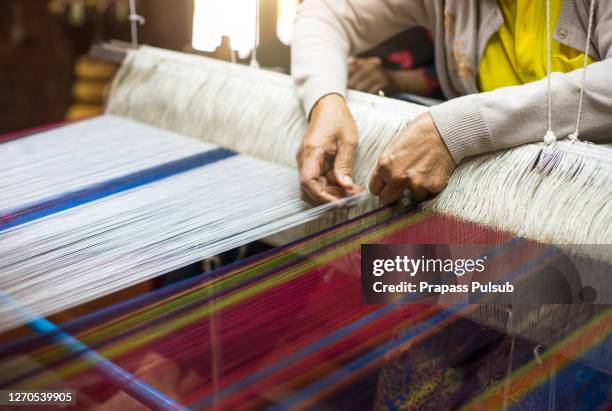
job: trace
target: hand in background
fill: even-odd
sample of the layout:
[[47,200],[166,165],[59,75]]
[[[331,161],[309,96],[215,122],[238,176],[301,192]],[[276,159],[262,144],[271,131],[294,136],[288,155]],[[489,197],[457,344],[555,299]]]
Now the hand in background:
[[443,190],[456,166],[429,113],[425,113],[417,117],[402,134],[397,137],[381,155],[374,173],[370,181],[369,187],[372,194],[379,196],[382,202],[391,203],[400,199],[407,188],[411,190],[416,201],[423,201]]
[[348,65],[349,73],[348,88],[369,93],[377,94],[382,91],[388,96],[399,93],[408,93],[428,97],[435,91],[437,87],[428,76],[425,68],[421,67],[412,69],[397,69],[393,70],[384,68],[382,59],[378,57],[363,58],[351,57]]
[[399,91],[397,86],[392,76],[384,69],[382,59],[378,57],[359,58],[355,57],[350,57],[348,67],[348,88],[360,91],[376,94],[381,90],[386,94],[391,94]]
[[336,93],[322,97],[312,110],[309,125],[297,154],[297,160],[300,173],[300,183],[303,199],[314,205],[335,201],[345,196],[357,193],[362,190],[353,183],[352,165],[358,143],[358,131],[345,99]]

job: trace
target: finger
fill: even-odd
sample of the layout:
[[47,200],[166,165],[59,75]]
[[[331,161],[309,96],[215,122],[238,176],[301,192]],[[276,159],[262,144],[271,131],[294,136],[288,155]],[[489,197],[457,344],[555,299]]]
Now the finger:
[[298,167],[299,170],[300,168],[301,170],[303,161],[302,163],[303,149],[301,144],[296,152],[296,160]]
[[384,86],[380,86],[383,82],[380,77],[377,73],[373,73],[373,74],[356,85],[356,88],[359,90],[368,92],[372,93],[376,93],[380,90],[384,88]]
[[377,82],[377,80],[373,78],[373,75],[369,75],[366,77],[362,78],[358,81],[355,84],[355,89],[362,91],[366,91],[373,85]]
[[300,177],[307,180],[317,180],[321,176],[325,161],[325,152],[321,149],[316,149],[305,153],[302,157],[302,166],[300,169]]
[[352,167],[357,148],[356,137],[355,137],[349,141],[339,141],[337,147],[337,152],[334,161],[334,172],[335,180],[339,186],[347,190],[354,190],[359,188],[355,186],[353,179],[353,172]]
[[385,185],[385,182],[381,176],[378,167],[374,174],[370,180],[369,187],[370,192],[374,195],[378,196],[383,189]]
[[348,87],[359,90],[358,85],[372,75],[372,71],[370,66],[366,65],[357,66],[349,76]]
[[314,201],[306,191],[302,189],[300,189],[300,199],[303,201],[312,205],[317,205]]
[[321,170],[321,175],[324,175],[323,176],[328,172],[333,170],[333,168],[335,156],[337,149],[332,149],[334,150],[329,150],[334,154],[325,153],[325,158],[322,169]]
[[318,205],[331,202],[338,201],[342,197],[339,191],[334,194],[330,192],[328,187],[326,187],[318,181],[314,180],[307,180],[309,181],[302,182],[301,185],[302,190],[306,196],[306,201],[313,205]]
[[349,76],[348,88],[360,91],[365,91],[362,84],[367,83],[368,78],[373,74],[367,70],[360,70],[353,73],[353,75]]
[[327,180],[327,184],[328,186],[326,190],[331,193],[331,189],[337,189],[341,194],[341,196],[348,194],[350,194],[350,188],[348,191],[345,187],[338,183],[334,170],[329,170],[325,175],[325,179]]
[[337,186],[339,185],[336,179],[335,174],[333,169],[330,170],[329,170],[325,173],[325,177],[328,183],[328,184],[332,185]]
[[403,184],[395,183],[391,183],[385,185],[379,196],[380,200],[385,204],[390,204],[400,200],[407,186],[407,183]]
[[332,196],[338,199],[342,198],[344,195],[344,190],[340,187],[336,185],[331,184],[325,177],[321,177],[319,180],[320,183],[323,188],[323,192]]
[[408,170],[408,186],[412,192],[412,196],[415,201],[420,202],[427,200],[431,194],[428,189],[430,183],[433,177],[430,175],[416,172],[413,170]]
[[323,186],[319,182],[310,180],[302,185],[304,191],[310,199],[309,203],[314,205],[318,205],[339,200],[340,196],[335,196],[327,192]]
[[333,195],[336,195],[340,197],[343,197],[355,194],[361,191],[361,188],[355,184],[352,185],[352,187],[348,188],[339,184],[337,181],[334,171],[330,170],[325,174],[325,178],[326,178],[329,185],[327,191]]
[[349,56],[347,59],[348,65],[353,66],[357,66],[363,64],[363,63],[365,60],[365,59],[358,57],[353,56]]
[[330,196],[325,193],[325,188],[320,179],[325,161],[325,152],[322,150],[312,150],[303,157],[302,167],[300,170],[300,184],[301,188],[314,203],[321,203],[334,200],[333,196]]
[[368,57],[364,59],[365,61],[370,63],[374,65],[382,65],[382,61],[383,62],[381,58],[377,56],[372,56],[374,57]]
[[336,192],[332,191],[327,191],[323,188],[320,195],[314,195],[307,191],[303,189],[300,190],[300,196],[301,200],[313,206],[316,206],[331,202],[338,201],[342,196],[340,189],[336,188]]
[[413,184],[409,184],[410,191],[412,192],[412,198],[417,202],[422,202],[426,200],[430,197],[430,193],[425,189],[419,186],[414,186]]
[[348,67],[349,75],[350,75],[363,64],[360,59],[356,58],[349,57],[348,63]]

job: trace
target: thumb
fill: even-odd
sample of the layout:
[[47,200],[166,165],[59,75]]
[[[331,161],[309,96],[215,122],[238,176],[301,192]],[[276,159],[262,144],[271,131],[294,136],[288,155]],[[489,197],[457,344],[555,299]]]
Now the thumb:
[[352,166],[358,144],[339,140],[338,143],[337,151],[334,162],[334,175],[338,184],[345,189],[352,189],[356,187],[353,180],[353,173]]

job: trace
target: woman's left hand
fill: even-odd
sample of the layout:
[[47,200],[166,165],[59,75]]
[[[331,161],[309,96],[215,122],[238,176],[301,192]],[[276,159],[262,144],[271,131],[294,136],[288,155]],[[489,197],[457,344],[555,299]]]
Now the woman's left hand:
[[369,188],[372,193],[380,197],[381,201],[387,204],[401,199],[405,190],[410,189],[416,201],[423,201],[441,192],[445,187],[456,165],[437,129],[430,114],[424,113],[417,117],[392,143],[381,155],[375,171],[370,181]]

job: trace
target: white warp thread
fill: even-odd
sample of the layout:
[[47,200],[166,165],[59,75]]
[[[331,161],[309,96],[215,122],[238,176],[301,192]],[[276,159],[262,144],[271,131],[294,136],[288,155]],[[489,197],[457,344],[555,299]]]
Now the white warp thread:
[[[307,126],[303,111],[294,93],[292,80],[286,75],[226,63],[222,61],[146,47],[142,47],[139,51],[130,52],[115,80],[106,112],[126,117],[208,142],[295,169],[295,154]],[[350,105],[361,136],[373,136],[362,140],[355,161],[359,166],[354,171],[355,182],[365,188],[380,152],[413,118],[427,109],[423,106],[378,98],[365,93],[351,92]],[[339,221],[333,214],[314,226],[300,228],[286,241],[321,229]],[[357,216],[378,206],[378,201],[373,199],[353,209],[341,218]]]
[[115,116],[102,116],[61,127],[41,133],[0,144],[0,176],[0,215],[12,208],[121,176],[150,167],[182,158],[208,150],[213,147],[169,132],[159,133],[153,127]]
[[584,143],[557,142],[556,146],[530,145],[469,160],[456,171],[448,188],[427,206],[433,210],[486,225],[549,244],[573,244],[571,250],[600,260],[612,262],[608,247],[582,247],[583,245],[612,244],[612,150],[602,147],[597,150]]
[[[49,314],[146,279],[171,269],[314,218],[297,199],[297,176],[295,170],[237,157],[229,169],[217,164],[205,173],[192,171],[132,192],[128,192],[0,233],[0,250],[11,252],[0,268],[3,274],[1,287],[41,314]],[[108,112],[193,137],[286,166],[295,167],[294,153],[307,125],[288,76],[200,58],[146,48],[131,54],[115,80]],[[537,144],[465,161],[453,176],[448,188],[427,208],[550,243],[610,243],[612,168],[609,151],[592,145],[560,143],[545,149]],[[349,102],[362,136],[356,161],[355,180],[364,187],[381,151],[424,107],[351,91]],[[134,170],[162,160],[168,139],[151,136],[150,142],[130,143],[123,148],[149,147],[151,159],[140,158],[135,152],[118,159],[84,137],[83,151],[91,161],[91,176],[86,163],[79,166],[78,182],[70,181],[70,170],[58,173],[60,177],[46,188],[44,174],[29,168],[44,195],[104,179],[115,170]],[[42,195],[19,190],[18,174],[14,174],[5,189],[18,188],[15,195],[0,210],[19,202],[36,200]],[[0,312],[1,324],[7,328],[20,322],[5,306]],[[201,148],[182,142],[167,151],[178,156]],[[39,161],[69,161],[58,145],[51,159],[40,156]],[[148,137],[156,129],[141,125],[129,135]],[[331,213],[329,223],[347,218],[346,213]],[[123,144],[111,137],[109,143],[118,151]],[[28,167],[27,162],[19,159],[11,166]],[[122,121],[116,117],[105,116],[103,121]],[[218,194],[210,203],[205,199],[213,192]],[[353,214],[367,209],[356,207]],[[237,193],[244,203],[236,203]],[[136,262],[129,255],[141,256]],[[55,285],[50,296],[49,284]],[[102,249],[88,249],[88,244]],[[77,145],[80,136],[72,137]],[[11,149],[21,150],[19,143]],[[46,174],[55,166],[48,165]]]
[[[223,146],[283,165],[295,167],[295,152],[308,124],[296,96],[292,81],[288,76],[195,56],[145,47],[130,54],[116,77],[107,111]],[[572,145],[560,142],[545,149],[544,144],[534,144],[464,160],[452,177],[446,190],[425,208],[551,244],[575,244],[566,251],[612,262],[612,258],[605,247],[582,247],[581,244],[612,244],[612,156],[610,148],[579,142]],[[355,161],[354,180],[364,188],[380,154],[413,118],[426,111],[426,107],[352,91],[348,93],[350,107],[359,129],[360,145]],[[546,305],[521,307],[517,320],[518,333],[546,344],[557,341],[593,316],[592,312],[579,306],[569,306],[563,310]],[[495,307],[481,305],[474,315],[489,325],[503,326],[505,317],[499,319],[493,314]],[[351,210],[348,216],[354,216],[379,205],[375,199]],[[294,238],[321,228],[321,224],[301,227],[294,234]],[[324,223],[332,224],[347,216],[330,214]],[[542,312],[553,312],[543,319]],[[540,158],[539,167],[533,167]]]
[[[207,141],[280,164],[295,167],[295,152],[306,127],[306,121],[288,76],[194,56],[145,47],[130,54],[116,78],[108,106],[110,112]],[[585,143],[568,144],[561,142],[547,148],[540,144],[529,145],[464,161],[452,177],[447,189],[428,206],[437,211],[544,242],[558,244],[612,244],[612,149]],[[360,132],[360,146],[355,162],[355,181],[365,188],[380,153],[411,119],[427,109],[420,106],[356,92],[349,92],[349,103]],[[376,205],[371,202],[355,212],[361,212]],[[539,157],[539,167],[533,167]]]
[[[27,321],[19,307],[24,306],[41,315],[49,315],[122,289],[181,267],[315,219],[338,206],[333,204],[312,208],[300,201],[296,170],[244,155],[237,155],[207,165],[0,231],[0,289],[12,297],[13,304],[0,304],[0,331],[20,325]],[[27,149],[19,160],[31,175],[43,178],[36,167],[37,159],[44,164],[51,183],[44,197],[61,195],[66,189],[83,188],[81,184],[107,180],[104,175],[116,175],[118,170],[104,168],[115,164],[124,171],[136,171],[176,159],[177,153],[189,154],[216,149],[213,145],[184,138],[173,133],[112,116],[104,116],[62,128],[66,132],[42,133],[22,141],[24,147],[42,147],[52,136],[58,145],[72,143],[75,135],[94,136],[101,130],[115,138],[95,141],[96,149],[86,149],[88,157],[82,162],[92,164],[91,171],[86,167],[64,168],[64,156],[58,155],[39,159],[39,151]],[[160,150],[171,140],[168,153],[148,149],[149,142],[158,142]],[[17,209],[24,196],[20,194],[8,204],[8,209]],[[353,203],[363,201],[364,194],[349,200]],[[21,178],[28,182],[28,175],[22,173]],[[125,136],[118,152],[117,141],[122,140]],[[122,160],[113,160],[113,152]],[[87,144],[94,143],[83,136]],[[128,167],[123,161],[132,161]]]

